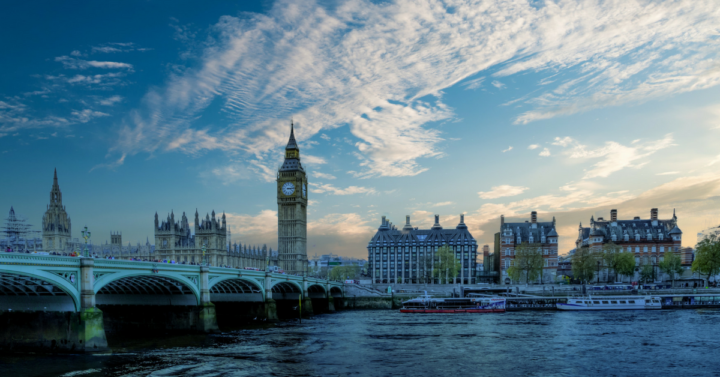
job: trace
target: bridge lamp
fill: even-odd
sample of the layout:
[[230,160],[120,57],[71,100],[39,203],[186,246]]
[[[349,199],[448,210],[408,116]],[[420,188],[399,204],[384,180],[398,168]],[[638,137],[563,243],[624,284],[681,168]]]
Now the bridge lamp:
[[90,233],[87,229],[87,225],[86,227],[85,225],[84,230],[81,231],[82,235],[82,236],[85,240],[85,250],[84,248],[85,257],[88,257],[88,253],[89,253],[87,246],[88,240],[91,236],[91,231]]

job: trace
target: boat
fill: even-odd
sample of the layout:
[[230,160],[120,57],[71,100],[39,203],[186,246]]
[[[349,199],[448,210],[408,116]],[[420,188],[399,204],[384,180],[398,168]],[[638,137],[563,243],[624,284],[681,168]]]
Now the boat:
[[662,309],[660,297],[652,296],[612,296],[594,297],[588,296],[586,297],[576,297],[568,298],[566,303],[560,302],[555,304],[558,310],[580,311],[603,310],[635,310]]
[[401,313],[488,313],[505,312],[505,298],[492,296],[460,298],[435,298],[427,294],[427,292],[423,296],[403,302],[403,306],[400,310]]

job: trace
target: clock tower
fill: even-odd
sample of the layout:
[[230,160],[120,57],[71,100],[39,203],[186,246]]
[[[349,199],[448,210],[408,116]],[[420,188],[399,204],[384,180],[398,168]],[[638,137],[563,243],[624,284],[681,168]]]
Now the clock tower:
[[288,144],[285,149],[285,159],[277,174],[278,229],[278,258],[279,266],[288,274],[304,275],[308,269],[307,252],[307,177],[300,161],[300,152],[294,136],[294,127],[291,121],[291,132]]

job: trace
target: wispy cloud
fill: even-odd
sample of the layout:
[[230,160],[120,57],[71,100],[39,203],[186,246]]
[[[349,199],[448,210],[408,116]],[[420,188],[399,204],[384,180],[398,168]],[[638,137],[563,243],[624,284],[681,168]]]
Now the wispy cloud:
[[112,106],[122,101],[124,97],[117,95],[115,95],[110,97],[99,100],[98,103],[105,106]]
[[437,207],[444,206],[452,205],[455,203],[451,201],[444,201],[446,202],[441,202],[432,204],[433,207]]
[[133,66],[127,63],[106,61],[89,61],[80,59],[72,58],[68,56],[55,57],[55,61],[62,63],[65,68],[70,69],[75,69],[82,70],[90,68],[115,69],[123,69],[132,70]]
[[374,188],[370,188],[355,186],[350,186],[346,188],[339,188],[334,186],[330,184],[322,184],[310,183],[310,191],[313,193],[325,193],[333,195],[343,195],[366,194],[376,194],[377,192]]
[[490,83],[495,87],[499,89],[503,89],[507,86],[506,85],[499,81],[495,80]]
[[528,187],[519,186],[503,185],[492,187],[491,191],[483,192],[478,192],[478,196],[483,199],[494,199],[504,197],[514,196],[519,195],[528,190]]
[[[220,142],[193,147],[189,141],[182,150],[192,154],[205,148],[240,151],[257,161],[267,160],[270,152],[286,140],[284,121],[293,113],[303,126],[296,136],[304,141],[321,131],[347,125],[357,141],[355,147],[361,169],[357,177],[410,176],[426,171],[421,159],[442,157],[437,145],[444,140],[434,123],[451,119],[455,113],[442,102],[441,91],[494,66],[501,69],[493,75],[498,78],[524,72],[555,72],[559,69],[577,70],[581,78],[541,86],[545,92],[524,102],[531,107],[515,120],[519,124],[604,106],[608,106],[710,87],[720,83],[720,71],[716,68],[720,11],[713,0],[682,1],[648,4],[638,1],[534,3],[502,0],[446,5],[428,1],[396,2],[347,1],[329,9],[312,2],[280,1],[265,15],[249,14],[241,18],[225,16],[213,27],[212,44],[202,55],[202,65],[170,78],[164,88],[147,92],[143,107],[135,111],[113,150],[131,154],[163,150],[177,138],[204,127],[198,117],[218,97],[222,98],[223,110],[232,121],[228,127],[206,131]],[[85,65],[66,59],[62,62],[72,67]],[[503,84],[497,78],[493,82],[500,88]]]
[[546,157],[550,156],[551,154],[549,149],[548,148],[544,148],[539,154],[539,156]]
[[502,151],[502,153],[508,152],[512,150],[513,148],[514,147],[510,146],[508,148]]
[[318,171],[314,171],[310,174],[314,177],[322,179],[327,179],[332,180],[336,179],[336,177],[330,174],[324,173]]
[[485,77],[481,77],[469,81],[462,84],[464,86],[466,90],[474,90],[481,87],[483,82],[485,79]]
[[657,173],[656,175],[662,176],[667,175],[676,175],[681,173],[677,171],[668,171],[670,172]]
[[533,150],[541,147],[540,146],[539,144],[531,144],[533,145],[529,145],[528,148],[529,150]]

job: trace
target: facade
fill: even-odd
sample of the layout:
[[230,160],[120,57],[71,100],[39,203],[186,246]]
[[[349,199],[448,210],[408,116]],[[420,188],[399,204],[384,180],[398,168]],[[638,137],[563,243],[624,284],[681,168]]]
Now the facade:
[[307,212],[308,196],[307,187],[308,183],[306,173],[301,164],[300,152],[294,136],[294,129],[291,123],[291,132],[289,141],[285,149],[285,159],[277,174],[278,231],[278,241],[279,267],[288,274],[297,275],[303,275],[307,273],[308,266],[307,249]]
[[[576,244],[577,248],[585,247],[598,252],[602,251],[603,246],[612,242],[621,247],[623,252],[629,252],[635,254],[636,270],[641,266],[647,264],[653,265],[657,269],[657,264],[662,260],[666,252],[674,252],[680,254],[682,232],[677,225],[677,218],[675,214],[670,219],[662,220],[658,218],[658,208],[653,208],[650,212],[650,219],[644,219],[635,216],[633,220],[618,220],[617,210],[612,208],[609,221],[601,217],[596,220],[591,216],[589,227],[584,227],[580,224]],[[599,281],[607,280],[608,270],[601,270]],[[659,278],[661,274],[656,270],[655,276]],[[688,263],[684,259],[683,263]]]
[[321,277],[326,277],[333,268],[341,266],[358,266],[362,272],[367,266],[367,260],[340,256],[332,254],[325,254],[318,256],[316,255],[308,260],[309,272],[312,276]]
[[400,231],[383,216],[380,226],[368,245],[368,272],[374,283],[395,283],[399,282],[414,284],[427,282],[432,283],[440,283],[440,279],[433,277],[432,273],[435,261],[435,254],[441,246],[448,245],[456,255],[457,259],[461,261],[461,268],[458,276],[454,278],[456,283],[471,284],[476,284],[476,269],[477,247],[476,241],[464,223],[464,215],[460,215],[460,222],[456,228],[443,229],[439,222],[439,216],[435,214],[435,223],[431,229],[423,230],[411,227],[410,216],[406,216],[406,224]]
[[543,256],[544,261],[542,273],[538,280],[544,283],[553,282],[557,273],[558,259],[558,235],[556,231],[556,225],[554,216],[551,222],[537,222],[537,211],[532,211],[530,221],[520,222],[517,223],[505,222],[504,216],[501,216],[500,232],[500,257],[501,283],[509,283],[509,277],[507,273],[507,269],[514,264],[515,256],[515,249],[520,245],[524,243],[537,245]]
[[57,172],[55,169],[53,183],[50,195],[50,202],[43,217],[42,224],[42,229],[43,249],[48,252],[65,250],[67,244],[71,238],[71,220],[67,213],[65,208],[62,203],[62,194],[59,188]]

